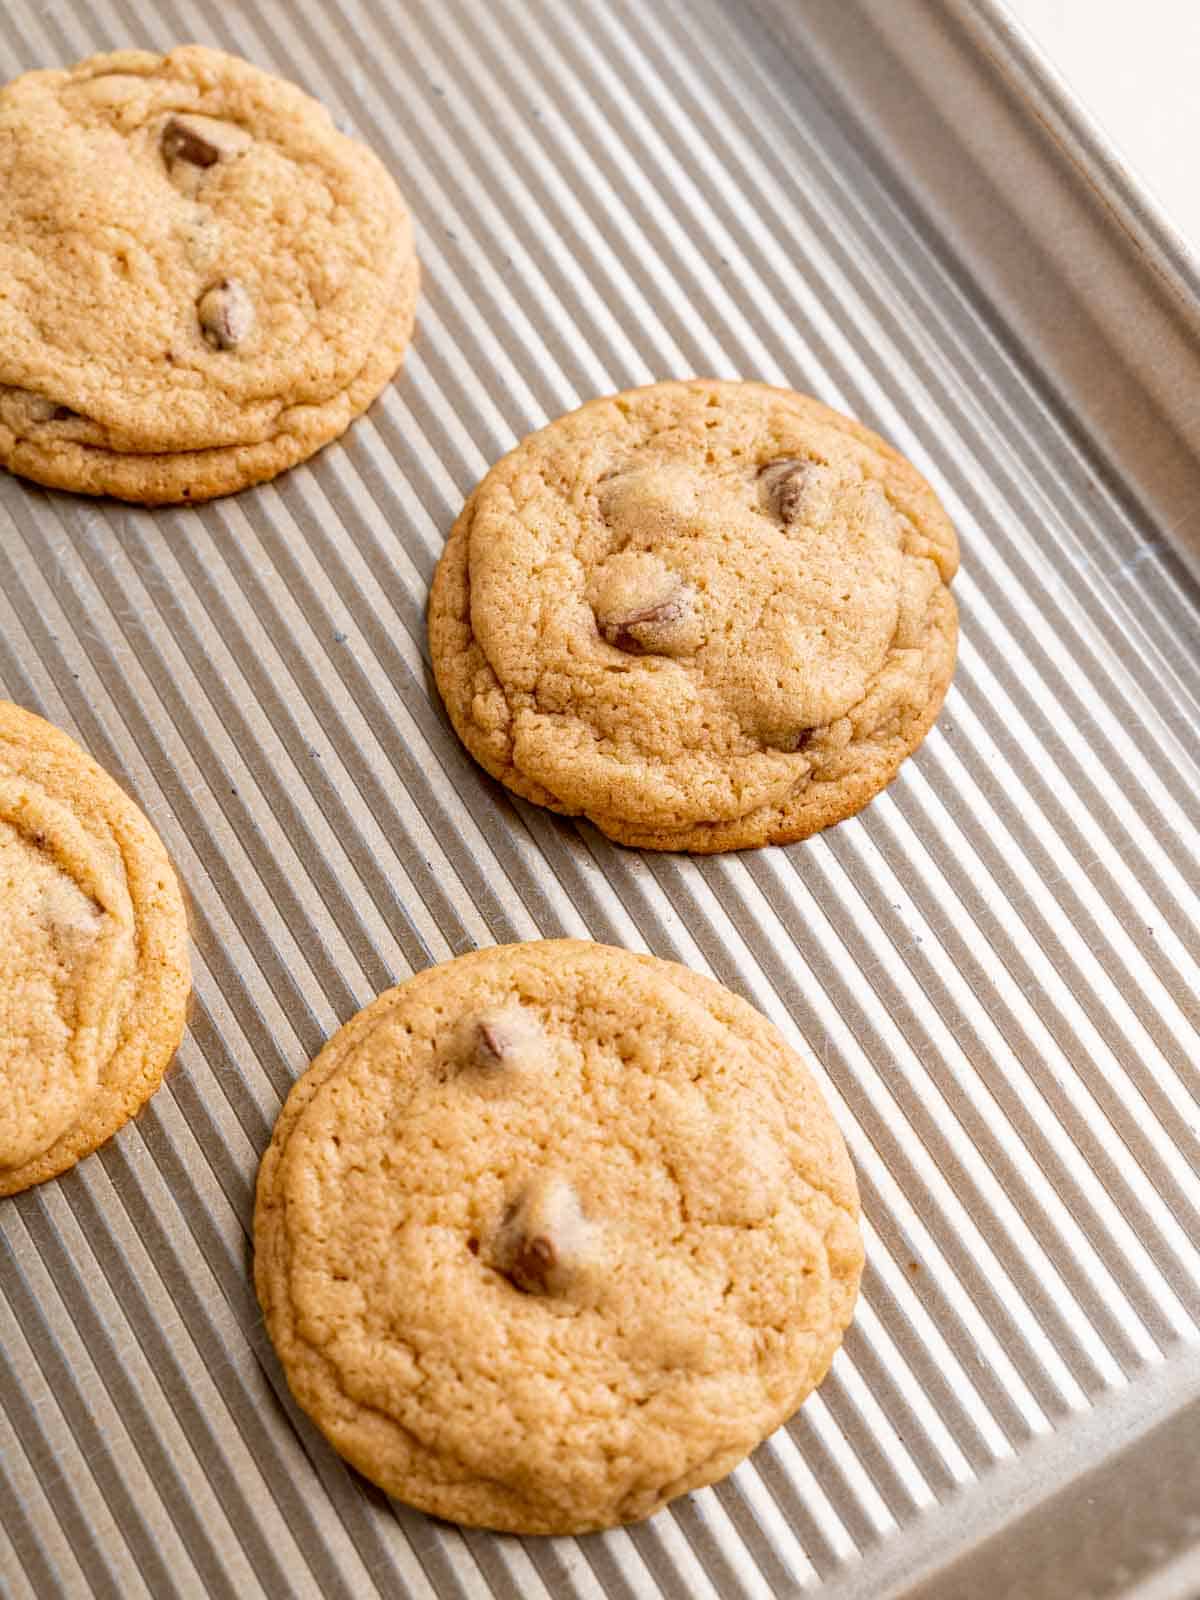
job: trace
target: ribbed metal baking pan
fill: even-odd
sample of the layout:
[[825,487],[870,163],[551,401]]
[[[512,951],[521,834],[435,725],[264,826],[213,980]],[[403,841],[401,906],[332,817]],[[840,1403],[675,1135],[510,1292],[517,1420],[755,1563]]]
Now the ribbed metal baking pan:
[[[0,1205],[0,1589],[6,1597],[522,1597],[924,1596],[955,1600],[1200,1594],[1200,1017],[1200,430],[1196,270],[993,6],[941,0],[5,0],[0,77],[129,44],[216,43],[300,81],[389,160],[415,209],[426,276],[416,344],[398,381],[341,444],[269,486],[201,509],[146,513],[0,481],[0,690],[70,729],[144,804],[179,864],[194,910],[196,1001],[180,1058],[143,1116],[69,1176]],[[248,1245],[255,1169],[285,1091],[332,1029],[393,980],[483,942],[586,934],[686,961],[744,992],[810,1052],[846,1131],[863,1183],[869,1263],[859,1318],[826,1386],[733,1477],[635,1528],[574,1542],[466,1534],[393,1505],[345,1468],[291,1405],[251,1294]],[[431,689],[422,607],[435,560],[466,489],[516,438],[588,396],[658,377],[696,373],[786,382],[860,415],[911,455],[939,488],[963,535],[961,666],[940,722],[920,754],[862,817],[798,847],[700,861],[622,852],[589,830],[512,801],[477,771],[452,736]]]

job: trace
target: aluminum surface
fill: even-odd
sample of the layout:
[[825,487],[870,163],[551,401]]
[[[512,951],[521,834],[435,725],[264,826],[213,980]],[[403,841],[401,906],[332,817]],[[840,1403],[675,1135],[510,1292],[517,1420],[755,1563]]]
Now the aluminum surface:
[[[426,276],[416,344],[397,383],[342,443],[268,487],[202,509],[145,513],[0,482],[0,690],[70,729],[145,805],[182,871],[194,910],[196,997],[190,1031],[165,1086],[135,1123],[71,1174],[0,1207],[0,1593],[16,1597],[631,1596],[901,1595],[1187,1594],[1200,1451],[1200,1015],[1200,473],[1192,389],[1198,338],[1183,265],[1162,255],[1039,119],[983,8],[902,0],[637,4],[632,0],[222,1],[8,0],[0,77],[130,43],[214,42],[301,81],[388,159],[415,209]],[[852,1148],[864,1191],[869,1265],[859,1317],[825,1387],[735,1475],[639,1527],[579,1541],[524,1541],[460,1532],[394,1506],[346,1470],[292,1406],[260,1325],[248,1272],[253,1176],[283,1094],[330,1031],[392,980],[483,942],[584,934],[686,961],[742,991],[812,1055]],[[460,750],[431,694],[422,607],[435,560],[467,488],[517,437],[586,397],[635,382],[690,373],[763,378],[807,389],[876,425],[932,477],[963,534],[961,665],[941,720],[920,754],[862,817],[800,847],[699,861],[619,851],[593,832],[508,800]],[[1095,1558],[1069,1553],[1086,1527]]]

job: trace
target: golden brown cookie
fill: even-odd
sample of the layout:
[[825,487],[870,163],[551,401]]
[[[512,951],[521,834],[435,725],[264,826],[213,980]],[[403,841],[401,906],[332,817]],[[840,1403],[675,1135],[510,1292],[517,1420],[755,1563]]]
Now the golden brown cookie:
[[336,130],[326,110],[296,87],[225,53],[189,45],[162,56],[131,50],[90,58],[71,70],[28,72],[0,91],[0,465],[51,486],[149,503],[204,500],[270,478],[339,435],[373,400],[398,368],[413,327],[418,276],[409,215],[392,179],[370,150]]
[[15,705],[0,701],[0,1066],[0,1195],[11,1194],[60,1173],[108,1139],[155,1091],[182,1035],[190,983],[184,903],[162,843],[140,811],[103,770],[59,729]]
[[435,576],[428,610],[433,666],[454,727],[476,760],[517,794],[558,811],[585,816],[618,842],[642,847],[705,852],[798,840],[857,811],[886,786],[932,725],[954,670],[958,620],[949,588],[958,560],[954,529],[925,479],[877,435],[810,398],[760,384],[698,381],[662,383],[591,402],[528,438],[491,470],[470,498],[451,535]]
[[290,1093],[260,1171],[255,1226],[255,1281],[268,1327],[295,1397],[342,1455],[392,1495],[443,1518],[521,1533],[574,1533],[646,1517],[674,1496],[719,1478],[794,1411],[826,1372],[852,1314],[862,1265],[856,1184],[843,1141],[809,1072],[767,1019],[716,983],[671,963],[597,944],[563,939],[483,950],[426,971],[385,994],[339,1030]]

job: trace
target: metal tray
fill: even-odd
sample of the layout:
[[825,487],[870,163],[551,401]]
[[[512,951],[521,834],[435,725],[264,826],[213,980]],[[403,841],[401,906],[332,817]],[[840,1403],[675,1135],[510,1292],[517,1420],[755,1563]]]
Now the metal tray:
[[[341,444],[270,486],[200,509],[143,513],[0,481],[0,689],[73,731],[146,807],[179,864],[194,907],[196,997],[190,1031],[164,1090],[97,1158],[0,1208],[0,1589],[6,1597],[590,1597],[790,1595],[821,1584],[825,1600],[1200,1594],[1200,1266],[1200,985],[1200,434],[1196,271],[992,6],[952,0],[374,0],[7,0],[0,76],[134,42],[160,48],[194,38],[236,50],[305,84],[390,160],[417,212],[426,280],[416,344],[398,381]],[[851,1144],[865,1192],[869,1264],[861,1311],[827,1385],[734,1476],[638,1527],[574,1542],[467,1534],[394,1506],[343,1467],[292,1406],[262,1329],[247,1270],[253,1177],[283,1094],[331,1030],[394,979],[482,942],[583,933],[690,962],[746,994],[813,1055]],[[657,376],[755,376],[808,389],[876,425],[932,476],[964,535],[961,666],[941,720],[919,756],[862,817],[799,847],[701,861],[621,852],[591,831],[509,800],[468,761],[432,696],[422,615],[428,579],[465,490],[517,437],[586,397]]]

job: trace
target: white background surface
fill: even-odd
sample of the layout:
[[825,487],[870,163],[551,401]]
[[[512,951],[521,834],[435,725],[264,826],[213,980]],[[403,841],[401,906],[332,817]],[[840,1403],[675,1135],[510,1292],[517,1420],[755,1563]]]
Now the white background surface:
[[1044,50],[1076,96],[1110,138],[1124,162],[1142,182],[1192,248],[1200,254],[1200,0],[1006,0],[1010,10]]

